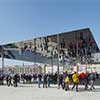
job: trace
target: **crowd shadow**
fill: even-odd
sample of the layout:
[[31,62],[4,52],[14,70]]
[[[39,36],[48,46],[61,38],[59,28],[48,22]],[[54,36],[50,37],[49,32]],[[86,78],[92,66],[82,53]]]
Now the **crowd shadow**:
[[86,90],[85,88],[81,88],[80,86],[79,91],[80,92],[100,92],[100,87],[94,87],[96,88],[91,90],[89,89]]

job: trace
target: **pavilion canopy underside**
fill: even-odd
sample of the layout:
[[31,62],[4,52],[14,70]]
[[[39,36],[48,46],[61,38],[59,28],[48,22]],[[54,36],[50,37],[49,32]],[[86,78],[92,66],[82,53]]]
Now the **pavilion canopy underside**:
[[20,60],[28,61],[33,62],[47,64],[52,64],[57,65],[58,63],[58,53],[59,55],[59,60],[61,64],[72,63],[72,62],[76,62],[76,60],[80,61],[81,63],[85,63],[87,58],[88,59],[91,58],[91,53],[94,53],[99,51],[99,49],[90,30],[89,28],[85,28],[87,29],[83,29],[70,32],[66,32],[53,35],[49,36],[41,37],[28,40],[15,43],[5,44],[7,45],[1,45],[0,48],[0,56],[3,56],[4,58]]

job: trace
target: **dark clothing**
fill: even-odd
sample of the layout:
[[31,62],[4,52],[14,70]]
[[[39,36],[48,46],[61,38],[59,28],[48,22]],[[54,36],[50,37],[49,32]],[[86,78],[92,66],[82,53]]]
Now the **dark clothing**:
[[47,82],[49,88],[50,86],[50,75],[47,75]]
[[86,76],[86,80],[85,89],[88,89],[88,85],[90,85],[90,88],[91,90],[94,89],[94,85],[96,78],[96,73],[91,73]]
[[46,87],[47,89],[47,75],[44,75],[43,78],[43,88]]
[[38,88],[40,88],[42,76],[40,73],[38,76]]
[[40,75],[39,73],[38,78],[41,82],[42,77],[41,73]]
[[12,82],[10,81],[12,81],[12,77],[9,75],[8,75],[6,80],[7,82],[8,87],[11,86],[12,86]]
[[63,75],[60,75],[58,81],[58,88],[60,88],[60,84],[63,89],[63,83],[62,85],[63,81]]
[[18,81],[19,78],[17,74],[15,74],[14,78],[13,76],[14,83],[14,87],[15,87],[19,86],[17,85]]

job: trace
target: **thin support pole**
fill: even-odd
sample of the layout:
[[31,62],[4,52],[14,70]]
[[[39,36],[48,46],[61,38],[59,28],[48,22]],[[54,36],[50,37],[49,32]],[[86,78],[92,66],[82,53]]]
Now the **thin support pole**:
[[4,71],[4,56],[2,52],[2,75]]

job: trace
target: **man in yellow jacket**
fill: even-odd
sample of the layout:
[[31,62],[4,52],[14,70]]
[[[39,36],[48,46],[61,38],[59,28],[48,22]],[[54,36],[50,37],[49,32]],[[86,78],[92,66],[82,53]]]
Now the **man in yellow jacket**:
[[75,72],[74,73],[72,76],[73,82],[74,83],[72,89],[72,91],[75,86],[76,86],[76,90],[78,93],[78,89],[79,79],[79,73]]

